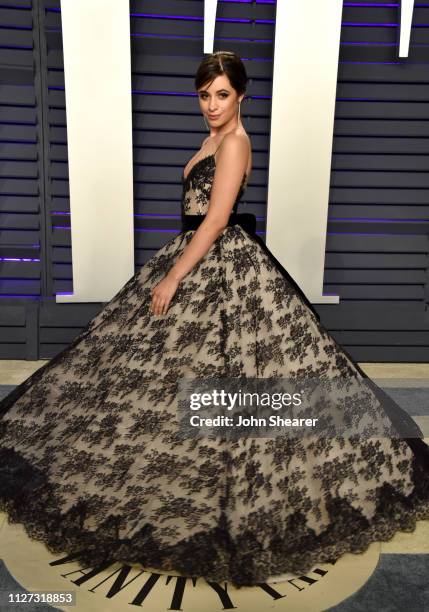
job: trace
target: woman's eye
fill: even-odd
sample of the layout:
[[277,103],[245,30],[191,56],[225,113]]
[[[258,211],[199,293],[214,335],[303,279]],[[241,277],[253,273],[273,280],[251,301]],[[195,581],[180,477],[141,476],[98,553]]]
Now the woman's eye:
[[225,98],[229,96],[228,95],[227,93],[222,93],[220,94],[221,98]]

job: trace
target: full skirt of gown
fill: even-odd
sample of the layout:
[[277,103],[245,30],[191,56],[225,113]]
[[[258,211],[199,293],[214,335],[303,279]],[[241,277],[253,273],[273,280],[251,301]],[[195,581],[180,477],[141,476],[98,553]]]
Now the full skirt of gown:
[[193,231],[183,231],[165,244],[124,286],[68,346],[16,388],[0,404],[0,509],[6,512],[9,522],[22,523],[30,537],[43,541],[52,553],[72,553],[80,563],[92,566],[104,561],[122,561],[216,581],[227,580],[238,586],[259,584],[275,574],[307,572],[317,563],[334,561],[346,552],[363,553],[373,541],[387,541],[398,531],[414,531],[417,520],[429,518],[429,451],[415,422],[385,393],[370,380],[371,396],[389,424],[409,426],[410,437],[354,439],[331,437],[316,439],[293,438],[285,435],[228,440],[221,437],[184,438],[177,435],[177,391],[180,378],[243,377],[285,378],[300,375],[368,378],[325,328],[304,293],[258,237],[250,234],[239,225],[227,226],[193,270],[182,280],[165,316],[155,316],[150,312],[151,288],[161,280],[191,240]]

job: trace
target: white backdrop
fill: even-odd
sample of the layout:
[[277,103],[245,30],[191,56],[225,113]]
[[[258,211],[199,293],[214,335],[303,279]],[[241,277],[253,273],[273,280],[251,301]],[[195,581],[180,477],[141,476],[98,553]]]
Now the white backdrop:
[[322,296],[329,196],[334,120],[342,10],[342,0],[308,0],[301,2],[278,0],[277,6],[272,101],[266,244],[277,258],[302,288],[312,303],[338,303],[338,296]]
[[130,30],[129,3],[116,0],[61,0],[67,128],[72,250],[74,295],[57,295],[56,302],[89,302],[109,301],[134,273],[133,167]]

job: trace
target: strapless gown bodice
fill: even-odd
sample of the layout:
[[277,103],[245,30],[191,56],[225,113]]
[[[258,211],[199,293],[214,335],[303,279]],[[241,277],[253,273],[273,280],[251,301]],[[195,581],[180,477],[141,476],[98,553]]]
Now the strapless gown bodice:
[[[183,188],[182,195],[182,215],[205,215],[208,210],[210,198],[216,167],[216,161],[213,153],[201,159],[194,164],[189,171],[186,178],[182,172],[182,184]],[[231,213],[236,213],[238,204],[247,186],[247,177],[245,173]]]

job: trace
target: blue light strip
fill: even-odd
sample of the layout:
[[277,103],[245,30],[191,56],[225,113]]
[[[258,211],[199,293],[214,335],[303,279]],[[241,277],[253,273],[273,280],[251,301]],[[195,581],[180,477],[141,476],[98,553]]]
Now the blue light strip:
[[[389,43],[390,42],[377,42],[375,43],[371,41],[370,42],[366,41],[355,41],[351,42],[342,42],[341,45],[344,46],[365,46],[384,47],[382,46],[389,47],[398,47],[397,43],[393,42]],[[420,45],[413,45],[415,46],[419,46]],[[426,45],[422,45],[420,46],[425,46]]]
[[[341,26],[344,27],[392,27],[397,28],[400,24],[396,22],[360,22],[342,22]],[[414,27],[416,26],[411,26]]]
[[[159,14],[139,13],[131,13],[130,16],[135,17],[141,17],[153,19],[183,20],[184,21],[197,21],[204,22],[204,16],[194,16],[172,15]],[[216,21],[219,22],[244,23],[251,23],[258,21],[250,19],[230,18],[217,18]],[[270,20],[270,23],[275,23],[274,20]]]
[[[346,60],[342,60],[338,63],[340,64],[373,65],[404,65],[406,62],[396,61],[370,61]],[[428,65],[428,62],[408,62],[407,60],[406,65]]]
[[[9,45],[0,45],[0,48],[3,49],[23,50],[33,50],[33,46],[27,46],[23,45],[19,46],[13,45],[15,46]],[[12,28],[8,27],[7,29],[20,30],[29,30],[26,28]]]
[[[378,3],[380,4],[374,3],[352,2],[344,2],[342,7],[362,7],[387,8],[391,7],[392,8],[399,8],[399,3]],[[429,7],[429,4],[425,3],[415,3],[415,7],[423,8],[425,7]]]
[[[351,2],[344,2],[342,7],[373,7],[378,8],[380,7],[384,8],[389,7],[398,8],[399,4],[397,3],[379,3],[381,4],[373,3]],[[420,5],[415,5],[418,6]]]
[[385,218],[359,217],[347,217],[343,218],[337,217],[328,217],[328,221],[342,221],[365,222],[372,223],[370,222],[395,223],[413,223],[415,224],[424,222],[429,221],[429,219],[424,218],[420,219],[398,218],[399,219]]
[[0,261],[11,261],[30,262],[39,262],[42,261],[38,258],[27,258],[9,257],[0,257]]
[[[327,232],[327,235],[336,235],[359,236],[381,236],[390,237],[395,236],[395,237],[403,235],[406,236],[422,236],[422,233],[409,233],[403,234],[381,233],[375,233],[353,232],[344,232],[336,231],[334,232]],[[342,252],[348,252],[343,250]]]
[[[193,40],[200,41],[204,38],[199,35],[170,35],[164,34],[161,36],[158,34],[132,34],[130,38],[150,38],[174,40]],[[230,40],[236,42],[248,42],[257,43],[255,42],[272,44],[274,39],[263,39],[252,37],[253,38],[237,37],[227,37],[223,36],[221,37],[215,37],[215,41],[221,41]]]

